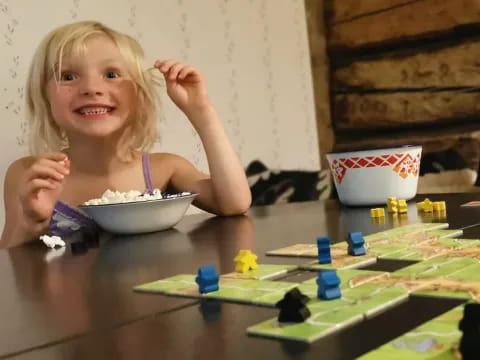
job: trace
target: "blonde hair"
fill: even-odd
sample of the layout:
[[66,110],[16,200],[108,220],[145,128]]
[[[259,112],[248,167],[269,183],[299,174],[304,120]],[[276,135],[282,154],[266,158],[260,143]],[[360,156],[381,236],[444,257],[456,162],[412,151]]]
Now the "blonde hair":
[[48,97],[47,84],[57,70],[60,71],[62,59],[67,56],[79,54],[85,51],[85,43],[92,35],[106,35],[115,43],[123,57],[131,77],[136,85],[137,102],[136,106],[135,119],[132,123],[127,145],[130,150],[149,151],[158,137],[156,125],[158,98],[154,87],[156,80],[149,71],[144,71],[144,53],[142,48],[136,40],[129,36],[116,31],[98,22],[90,21],[83,21],[70,24],[55,29],[46,36],[38,47],[31,64],[26,87],[26,98],[30,127],[30,141],[31,153],[36,154],[49,151],[58,151],[68,146],[68,140],[53,118]]

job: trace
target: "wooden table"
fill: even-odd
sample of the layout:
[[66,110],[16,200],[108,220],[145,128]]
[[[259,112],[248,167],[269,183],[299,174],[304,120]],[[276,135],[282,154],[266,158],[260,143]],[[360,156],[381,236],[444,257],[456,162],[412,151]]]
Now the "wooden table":
[[[286,342],[247,336],[246,327],[277,315],[276,309],[227,303],[203,302],[187,299],[132,292],[132,286],[182,273],[195,273],[200,265],[215,264],[219,273],[234,271],[233,258],[241,248],[249,248],[258,254],[260,263],[301,263],[302,259],[265,257],[266,251],[297,243],[315,241],[316,237],[328,234],[333,241],[344,241],[347,231],[376,232],[392,227],[391,217],[386,216],[386,224],[373,224],[367,208],[345,208],[333,200],[323,202],[309,202],[256,208],[249,211],[248,216],[225,218],[202,215],[188,216],[173,230],[158,233],[102,239],[99,246],[80,254],[73,254],[69,247],[63,252],[50,252],[40,243],[0,252],[0,358],[25,359],[236,359],[270,358],[275,359],[301,358],[350,359],[374,348],[460,303],[456,300],[433,300],[416,297],[380,315],[308,345],[297,342]],[[448,208],[447,220],[451,228],[464,229],[464,238],[480,238],[480,208],[460,208],[460,204],[479,198],[476,194],[430,195],[431,199],[446,199]],[[369,268],[388,270],[406,265],[398,262],[382,261]],[[407,222],[422,221],[411,201]],[[425,222],[446,220],[423,218]]]

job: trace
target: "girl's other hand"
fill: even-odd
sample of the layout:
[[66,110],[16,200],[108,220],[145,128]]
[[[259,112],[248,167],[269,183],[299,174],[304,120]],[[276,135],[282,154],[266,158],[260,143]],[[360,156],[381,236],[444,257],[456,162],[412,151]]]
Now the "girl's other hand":
[[174,60],[167,60],[163,61],[156,61],[154,65],[164,76],[166,83],[167,93],[172,100],[189,118],[197,113],[208,109],[211,105],[210,101],[208,97],[204,80],[202,75],[194,68],[180,63]]
[[56,203],[63,189],[65,178],[69,173],[70,164],[66,155],[59,152],[47,153],[37,157],[31,165],[25,172],[20,181],[20,201],[24,214],[30,221],[38,223],[48,220],[51,216]]

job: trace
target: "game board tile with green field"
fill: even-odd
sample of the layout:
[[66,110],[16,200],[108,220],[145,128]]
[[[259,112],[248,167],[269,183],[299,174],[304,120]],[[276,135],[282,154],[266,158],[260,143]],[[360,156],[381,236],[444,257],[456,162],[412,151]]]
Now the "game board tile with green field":
[[393,238],[400,237],[404,235],[408,235],[430,231],[445,229],[449,227],[448,223],[415,223],[417,224],[412,224],[396,227],[386,230],[365,236],[365,241],[372,241],[381,240],[387,238]]
[[347,250],[341,250],[331,248],[332,263],[328,264],[319,264],[317,260],[309,263],[299,265],[299,268],[305,270],[316,270],[339,269],[354,269],[360,267],[367,266],[375,263],[378,259],[372,254],[368,254],[361,256],[352,256],[348,255]]
[[[418,241],[432,239],[426,233],[430,231],[434,231],[448,227],[448,223],[421,223],[417,224],[412,224],[403,226],[364,236],[364,238],[367,248],[371,248],[375,244],[386,244],[395,243],[395,250],[406,247],[414,241]],[[318,251],[316,243],[313,239],[311,243],[297,244],[274,250],[268,251],[266,255],[277,256],[308,257],[317,258]],[[346,250],[348,246],[346,242],[332,244],[332,257],[335,261],[335,250]],[[344,254],[344,251],[339,251],[338,255]]]
[[463,271],[470,266],[478,266],[479,264],[478,260],[473,258],[443,256],[437,257],[424,261],[413,264],[395,271],[396,272],[391,273],[392,276],[401,276],[413,278],[428,278],[452,276]]
[[437,237],[441,239],[446,238],[457,238],[463,235],[463,230],[453,229],[439,229],[435,230],[428,231],[428,234]]
[[222,275],[222,278],[250,279],[261,280],[266,280],[278,277],[292,271],[299,269],[299,266],[295,265],[288,265],[266,264],[258,264],[258,266],[256,269],[250,270],[244,273],[236,272],[228,273]]
[[[373,281],[377,281],[383,279],[389,278],[389,272],[366,270],[346,269],[337,270],[337,275],[341,278],[340,288],[342,289],[353,288]],[[303,281],[302,284],[315,285],[316,283],[317,275],[311,279]]]
[[[214,298],[234,302],[256,304],[264,306],[275,306],[276,302],[282,299],[286,292],[298,286],[301,291],[308,296],[313,298],[317,298],[317,286],[314,279],[311,281],[298,284],[293,282],[232,278],[221,275],[219,283],[219,290],[209,293],[203,294],[199,293],[198,286],[195,281],[195,275],[191,274],[183,274],[137,286],[134,289],[135,291],[153,293],[162,293],[168,295],[180,296],[194,298]],[[343,270],[338,273],[343,288],[357,286],[386,274],[385,273],[370,271]],[[296,267],[293,265],[280,265],[288,269]],[[312,272],[312,276],[316,275]]]
[[[390,279],[388,283],[396,282],[398,286],[405,285],[412,294],[435,297],[441,297],[458,298],[480,302],[480,264],[477,259],[465,257],[448,257],[453,253],[449,253],[448,256],[437,257],[426,261],[420,262],[396,271],[390,274]],[[465,251],[470,248],[465,248],[460,251]]]
[[[331,245],[332,264],[318,265],[314,263],[303,265],[300,268],[309,269],[346,269],[369,265],[375,263],[377,257],[390,257],[395,258],[396,253],[403,255],[413,244],[417,245],[430,242],[441,237],[450,237],[462,234],[460,230],[441,230],[449,225],[445,223],[422,223],[407,225],[373,234],[364,236],[367,253],[365,256],[357,257],[349,256],[347,252],[348,245],[346,241]],[[318,251],[316,243],[313,242],[309,244],[298,244],[275,250],[268,251],[266,255],[278,256],[317,257]]]
[[453,249],[454,245],[449,246],[449,242],[442,241],[448,239],[462,235],[463,231],[459,230],[439,229],[441,230],[430,230],[423,232],[419,232],[408,234],[403,234],[399,236],[387,238],[378,237],[366,241],[366,248],[369,253],[375,254],[378,258],[385,259],[415,260],[420,261],[428,259],[432,257],[439,256]]
[[282,299],[285,293],[299,285],[295,283],[264,280],[244,279],[226,278],[220,277],[219,284],[219,290],[203,294],[199,293],[199,288],[195,280],[196,275],[190,274],[183,274],[134,287],[134,291],[153,293],[162,293],[166,295],[170,295],[194,298],[214,298],[234,302],[255,304],[269,306],[274,306],[276,302]]
[[470,248],[474,251],[477,251],[472,248],[479,247],[480,241],[478,240],[461,239],[451,238],[439,238],[435,237],[430,240],[419,243],[413,243],[410,247],[384,254],[380,258],[384,259],[407,260],[412,260],[421,261],[428,260],[435,257],[442,256],[450,256],[463,249]]
[[[310,290],[303,288],[308,285],[302,284],[298,288],[311,299],[306,305],[312,314],[303,323],[279,324],[276,317],[262,322],[247,329],[247,334],[267,337],[296,340],[310,343],[318,339],[387,309],[399,303],[404,301],[408,298],[408,294],[405,290],[395,287],[382,287],[366,284],[353,288],[342,290],[342,298],[333,300],[324,300],[316,298],[316,286],[311,286]],[[313,294],[309,292],[313,290]]]
[[458,324],[463,316],[463,304],[429,321],[406,333],[384,345],[358,358],[361,360],[402,360],[406,359],[413,360],[436,360],[459,359],[461,354],[457,354],[458,343],[461,337],[461,333],[458,329]]

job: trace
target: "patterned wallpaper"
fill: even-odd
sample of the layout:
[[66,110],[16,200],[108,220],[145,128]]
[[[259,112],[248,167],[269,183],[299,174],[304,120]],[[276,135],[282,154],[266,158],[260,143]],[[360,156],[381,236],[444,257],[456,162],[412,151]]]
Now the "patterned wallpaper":
[[[143,46],[146,52],[148,67],[156,59],[174,58],[194,66],[205,74],[210,95],[222,118],[230,138],[245,165],[255,159],[260,159],[271,168],[316,170],[320,168],[304,4],[303,0],[64,0],[0,0],[0,108],[1,124],[0,139],[3,149],[0,156],[0,168],[3,174],[11,160],[28,153],[28,127],[24,114],[24,83],[32,55],[41,38],[50,30],[65,23],[81,20],[97,20],[135,37]],[[162,138],[154,150],[174,152],[186,157],[204,171],[209,171],[199,138],[183,114],[162,94],[163,111],[158,122]]]

